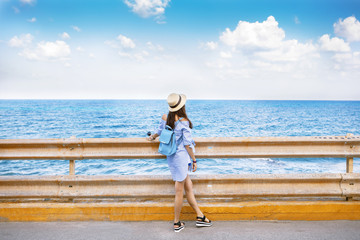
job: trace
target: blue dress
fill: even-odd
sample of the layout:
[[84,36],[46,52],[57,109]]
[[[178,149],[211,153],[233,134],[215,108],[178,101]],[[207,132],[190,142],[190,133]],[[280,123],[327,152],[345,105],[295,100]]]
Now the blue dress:
[[[195,143],[192,137],[191,130],[189,126],[189,121],[179,121],[176,126],[174,130],[176,136],[177,150],[173,155],[167,156],[167,160],[168,164],[172,177],[174,181],[180,181],[178,182],[184,181],[187,176],[187,172],[189,168],[189,164],[191,164],[191,159],[185,147],[188,144],[192,149],[195,154]],[[156,132],[160,137],[160,135],[166,124],[165,120],[161,119],[158,127]]]

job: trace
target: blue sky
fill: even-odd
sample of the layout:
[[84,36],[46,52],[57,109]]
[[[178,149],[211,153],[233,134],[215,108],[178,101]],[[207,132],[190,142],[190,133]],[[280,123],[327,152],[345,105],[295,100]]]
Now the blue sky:
[[164,98],[171,92],[181,92],[194,99],[324,99],[360,100],[360,43],[360,1],[265,1],[195,0],[115,0],[111,1],[29,0],[0,0],[0,98],[108,98],[112,99],[141,98]]

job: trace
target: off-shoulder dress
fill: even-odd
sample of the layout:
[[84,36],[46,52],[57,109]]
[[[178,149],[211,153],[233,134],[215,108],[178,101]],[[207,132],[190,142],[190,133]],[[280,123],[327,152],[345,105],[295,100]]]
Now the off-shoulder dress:
[[[188,121],[179,121],[174,130],[176,136],[177,150],[173,155],[167,156],[167,160],[168,164],[173,180],[174,181],[182,182],[187,176],[188,168],[191,163],[191,159],[185,147],[188,144],[192,149],[195,154],[195,143],[192,137],[192,132]],[[161,120],[158,127],[156,132],[159,136],[166,125],[166,121],[162,119]]]

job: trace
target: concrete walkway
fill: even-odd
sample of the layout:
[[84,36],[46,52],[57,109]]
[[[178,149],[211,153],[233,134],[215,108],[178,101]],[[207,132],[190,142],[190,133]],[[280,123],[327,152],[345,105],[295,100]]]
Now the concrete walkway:
[[76,240],[107,239],[105,240],[120,239],[132,239],[136,240],[141,239],[182,239],[201,240],[214,239],[218,240],[225,239],[266,239],[277,240],[300,239],[315,240],[324,239],[328,240],[335,239],[340,239],[344,240],[351,239],[359,239],[360,233],[360,221],[233,221],[215,222],[213,226],[209,228],[196,228],[194,222],[187,221],[185,229],[178,233],[172,231],[170,222],[0,222],[0,240],[22,239],[31,240],[62,240],[67,239]]

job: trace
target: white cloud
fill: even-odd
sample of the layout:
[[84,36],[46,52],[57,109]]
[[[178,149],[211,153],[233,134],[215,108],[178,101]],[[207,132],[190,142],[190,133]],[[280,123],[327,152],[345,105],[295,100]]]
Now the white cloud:
[[274,17],[269,16],[266,21],[260,22],[252,22],[240,21],[237,27],[232,31],[227,29],[219,35],[219,41],[217,44],[213,43],[210,45],[217,46],[215,50],[207,53],[206,66],[210,67],[209,71],[219,79],[226,81],[249,81],[262,82],[266,85],[265,81],[282,81],[291,83],[292,79],[311,79],[314,73],[320,72],[317,68],[319,63],[322,61],[319,46],[314,44],[310,41],[303,43],[295,39],[285,40],[285,33],[283,29],[279,28],[278,24]]
[[145,61],[145,58],[149,56],[149,52],[146,51],[136,52],[135,53],[131,52],[120,51],[118,52],[119,56],[131,59],[136,61],[141,62]]
[[146,51],[145,51],[134,53],[133,54],[128,52],[119,51],[118,53],[121,57],[125,57],[130,59],[135,60],[139,62],[143,62],[148,55],[149,57],[149,53]]
[[220,54],[221,57],[224,58],[232,58],[232,56],[231,52],[225,52],[221,51]]
[[162,55],[164,49],[161,45],[157,44],[153,44],[153,43],[149,41],[137,47],[133,40],[123,35],[119,35],[116,39],[117,40],[105,40],[104,44],[109,46],[110,47],[118,50],[117,52],[119,56],[140,62],[146,61],[145,60],[150,57],[153,57],[153,59],[158,60],[165,56],[166,55]]
[[295,24],[300,24],[301,23],[298,17],[296,16],[295,15],[294,20]]
[[123,57],[127,57],[130,58],[133,56],[129,53],[127,53],[120,51],[119,50],[118,54]]
[[252,23],[244,21],[239,21],[238,25],[234,31],[231,31],[228,27],[222,34],[220,37],[220,40],[227,45],[235,48],[238,47],[273,49],[278,47],[282,44],[282,40],[285,38],[285,34],[284,30],[278,27],[278,23],[273,16],[269,16],[266,21],[264,21],[261,23],[258,22]]
[[33,4],[37,1],[35,0],[20,0],[21,3],[28,4],[32,5]]
[[339,65],[337,65],[335,66],[339,69],[347,69],[345,70],[353,69],[357,69],[359,72],[360,68],[360,52],[354,52],[350,53],[338,53],[333,56],[332,59],[336,61]]
[[34,21],[35,23],[37,19],[34,17],[32,18],[27,20],[27,21],[33,23]]
[[146,44],[149,49],[155,51],[164,51],[164,48],[160,45],[155,45],[151,42],[147,42]]
[[318,54],[316,52],[316,47],[311,43],[306,43],[304,44],[300,43],[296,40],[287,40],[289,41],[284,41],[281,46],[278,47],[278,48],[267,51],[259,51],[254,53],[255,56],[259,56],[260,57],[264,60],[266,60],[270,62],[294,62],[303,60],[307,60],[309,58],[314,57],[318,57]]
[[80,52],[84,52],[85,50],[83,47],[79,46],[75,49]]
[[42,55],[48,58],[56,58],[67,57],[71,52],[70,48],[64,41],[60,41],[58,40],[54,42],[40,42],[37,47],[40,51],[41,55]]
[[29,33],[27,34],[23,34],[19,36],[21,37],[15,36],[9,40],[8,45],[12,47],[25,47],[29,45],[32,41],[34,37],[30,34]]
[[[358,99],[359,93],[351,87],[344,87],[344,82],[357,86],[360,78],[360,52],[352,52],[350,43],[339,37],[332,38],[327,34],[320,36],[316,44],[311,41],[301,42],[296,39],[286,39],[284,30],[279,27],[275,19],[271,16],[262,22],[252,22],[240,21],[234,30],[227,28],[224,32],[220,33],[218,42],[211,45],[218,46],[212,51],[206,51],[203,56],[205,69],[203,73],[216,80],[211,81],[207,83],[219,91],[225,91],[229,94],[240,97],[249,96],[253,98],[272,99],[286,98],[291,99],[332,99],[351,98]],[[203,44],[203,49],[210,49],[209,45]],[[258,90],[260,85],[269,91]],[[321,91],[322,87],[327,85],[327,91]],[[223,87],[225,82],[228,88]]]
[[210,42],[206,42],[205,45],[207,49],[214,50],[218,47],[218,43],[213,41],[208,41]]
[[81,30],[79,27],[75,26],[71,26],[73,29],[74,30],[78,32],[82,31]]
[[352,16],[343,20],[341,19],[336,23],[334,23],[334,31],[336,35],[342,37],[346,38],[348,42],[360,41],[360,22],[353,16]]
[[133,56],[135,60],[140,61],[138,62],[144,61],[146,56],[148,56],[148,53],[146,51],[142,51],[144,52],[134,54]]
[[157,16],[157,17],[161,16],[165,13],[165,9],[168,5],[170,1],[171,0],[124,0],[124,3],[129,7],[130,7],[133,12],[144,18],[150,17],[153,16]]
[[[296,40],[285,40],[285,34],[284,30],[278,27],[278,23],[273,16],[269,16],[266,21],[253,23],[244,21],[239,21],[238,25],[234,31],[232,31],[228,28],[223,32],[219,38],[224,45],[225,48],[230,47],[232,52],[235,54],[243,53],[245,57],[252,58],[257,58],[256,61],[267,61],[271,62],[278,61],[291,61],[293,62],[301,60],[308,57],[316,57],[316,47],[311,42],[304,44],[300,43]],[[221,57],[224,58],[230,54],[219,53]]]
[[120,34],[117,38],[120,42],[121,46],[124,48],[128,48],[132,49],[135,48],[136,45],[135,44],[131,39],[125,36],[121,35]]
[[68,33],[64,32],[61,34],[60,33],[60,37],[63,39],[70,39],[70,35]]
[[57,60],[66,59],[71,53],[70,47],[63,41],[58,40],[54,42],[47,42],[43,41],[37,44],[37,46],[35,49],[25,48],[19,55],[24,57],[30,60]]
[[109,46],[113,48],[119,48],[120,47],[116,41],[111,40],[107,40],[103,42],[105,43],[104,44]]
[[351,59],[353,55],[351,54],[353,53],[338,53],[336,54],[331,58],[337,61],[338,62],[342,62],[346,60]]
[[351,50],[349,44],[350,43],[347,43],[342,39],[336,37],[332,38],[327,34],[324,34],[319,40],[320,45],[320,49],[325,51],[340,52],[347,52]]

